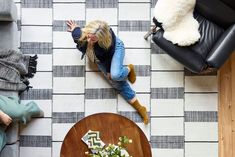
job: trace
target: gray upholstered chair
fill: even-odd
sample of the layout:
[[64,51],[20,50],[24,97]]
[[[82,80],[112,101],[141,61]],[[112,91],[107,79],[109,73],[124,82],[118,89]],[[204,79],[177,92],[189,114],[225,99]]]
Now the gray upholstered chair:
[[[15,5],[13,0],[0,0],[0,49],[18,49],[18,37],[17,18],[17,10],[16,5]],[[7,144],[4,148],[0,154],[0,157],[19,157],[19,146],[18,137],[19,127],[18,123],[14,124],[10,124],[12,125],[7,129]],[[7,91],[1,90],[0,93],[1,95],[10,96],[15,95],[13,96],[18,96],[18,93],[14,91]]]

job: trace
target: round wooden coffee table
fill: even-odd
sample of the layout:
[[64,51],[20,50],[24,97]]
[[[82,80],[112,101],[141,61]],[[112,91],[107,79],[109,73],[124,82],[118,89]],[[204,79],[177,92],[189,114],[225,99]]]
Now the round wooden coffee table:
[[116,114],[110,113],[100,113],[98,114],[91,115],[85,118],[78,122],[70,129],[65,138],[62,144],[60,155],[62,157],[82,157],[86,156],[84,152],[88,151],[88,147],[81,139],[89,130],[98,131],[100,132],[100,137],[102,141],[106,144],[117,144],[119,137],[124,135],[128,137],[133,140],[133,144],[128,144],[127,149],[129,153],[132,157],[152,157],[150,145],[145,135],[141,129],[133,122],[127,118]]

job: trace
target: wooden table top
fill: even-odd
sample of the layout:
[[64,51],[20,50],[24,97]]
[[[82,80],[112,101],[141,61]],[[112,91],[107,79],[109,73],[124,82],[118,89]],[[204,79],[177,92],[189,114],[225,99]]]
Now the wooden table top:
[[103,142],[108,145],[109,143],[113,144],[117,144],[119,136],[126,136],[134,141],[126,146],[129,153],[132,157],[152,157],[150,145],[145,135],[141,129],[133,122],[127,118],[116,114],[110,113],[100,113],[98,114],[91,115],[85,118],[78,122],[70,129],[65,138],[62,144],[60,155],[62,157],[86,157],[85,152],[88,151],[88,147],[81,139],[89,130],[100,131],[100,137]]

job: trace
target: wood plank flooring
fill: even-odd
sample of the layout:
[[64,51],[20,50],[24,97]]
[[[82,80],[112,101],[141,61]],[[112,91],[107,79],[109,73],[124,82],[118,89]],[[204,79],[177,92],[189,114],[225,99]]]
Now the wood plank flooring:
[[235,157],[235,53],[233,53],[229,60],[228,60],[220,70],[219,73],[219,77],[218,81],[219,85],[219,111],[218,115],[219,125],[219,157]]

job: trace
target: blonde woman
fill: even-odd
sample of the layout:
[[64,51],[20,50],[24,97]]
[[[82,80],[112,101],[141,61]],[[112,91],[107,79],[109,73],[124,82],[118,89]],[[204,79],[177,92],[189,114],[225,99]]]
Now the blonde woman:
[[96,63],[99,69],[104,75],[108,80],[113,87],[122,95],[124,99],[130,103],[138,112],[143,119],[143,121],[146,125],[148,122],[148,116],[146,108],[140,104],[136,97],[135,91],[133,91],[127,81],[127,78],[133,84],[136,80],[136,75],[134,70],[134,66],[131,64],[127,66],[123,66],[123,61],[125,53],[124,43],[117,37],[116,37],[114,33],[107,23],[103,21],[96,20],[89,23],[82,29],[73,21],[71,20],[67,22],[69,32],[72,32],[72,36],[74,41],[77,45],[78,50],[82,51],[82,59],[86,53],[90,61]]

